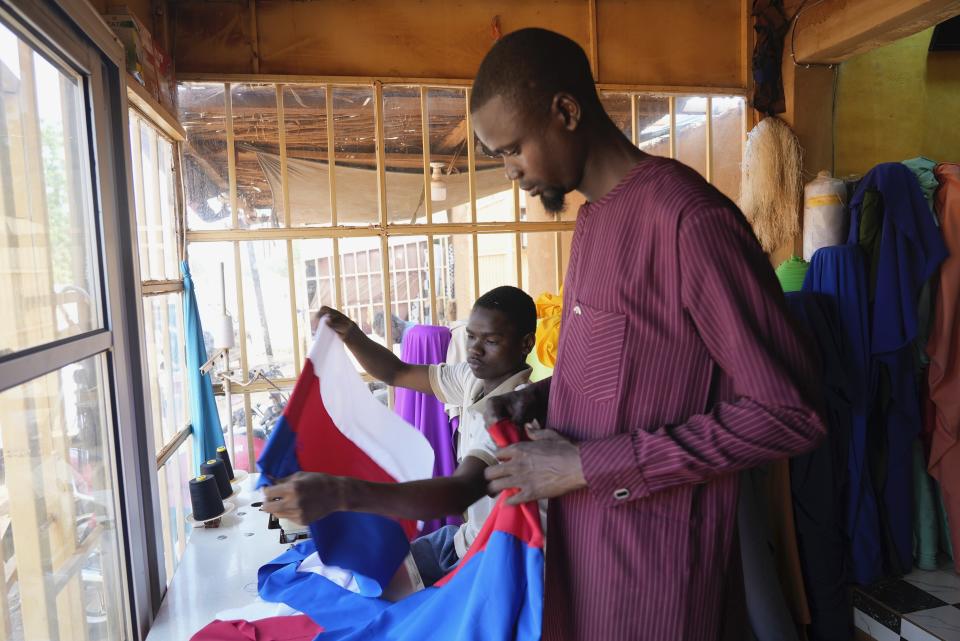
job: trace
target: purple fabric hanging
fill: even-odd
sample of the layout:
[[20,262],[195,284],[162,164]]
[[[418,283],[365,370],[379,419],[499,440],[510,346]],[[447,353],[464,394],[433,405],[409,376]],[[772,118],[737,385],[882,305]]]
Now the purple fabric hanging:
[[[415,426],[425,435],[435,450],[434,477],[451,476],[457,466],[451,426],[442,403],[433,396],[397,387],[395,398],[395,412]],[[446,362],[447,349],[451,338],[450,330],[444,326],[417,325],[409,328],[403,336],[401,360],[408,363],[426,365]],[[445,525],[459,525],[462,521],[461,517],[452,516],[425,522],[421,534],[427,534]]]

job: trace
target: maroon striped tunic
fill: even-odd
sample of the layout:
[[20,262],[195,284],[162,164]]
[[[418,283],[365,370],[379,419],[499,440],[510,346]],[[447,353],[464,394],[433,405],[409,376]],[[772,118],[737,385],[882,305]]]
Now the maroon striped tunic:
[[739,210],[692,170],[672,160],[651,157],[639,163],[610,193],[579,211],[565,284],[561,339],[554,377],[540,389],[549,389],[548,425],[580,443],[587,488],[550,502],[544,626],[545,640],[654,641],[719,639],[727,614],[721,604],[740,579],[739,556],[734,552],[738,470],[811,449],[825,430],[818,416],[811,351],[786,315],[784,298],[767,259]]

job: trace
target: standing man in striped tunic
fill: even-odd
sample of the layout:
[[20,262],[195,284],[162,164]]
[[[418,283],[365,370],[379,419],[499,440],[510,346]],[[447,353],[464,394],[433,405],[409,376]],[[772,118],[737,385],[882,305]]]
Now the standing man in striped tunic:
[[486,469],[490,492],[521,488],[513,502],[549,498],[544,636],[545,640],[650,641],[711,641],[742,625],[741,576],[735,528],[739,470],[812,449],[824,433],[810,348],[787,317],[784,298],[767,259],[738,208],[691,169],[675,161],[644,154],[626,139],[602,109],[585,54],[575,42],[547,30],[525,29],[503,37],[486,56],[476,76],[470,106],[478,138],[492,152],[502,157],[507,175],[552,211],[562,211],[565,194],[576,189],[587,198],[578,214],[565,282],[559,354],[553,377],[488,404],[487,421],[507,417],[527,426],[533,440],[499,450],[499,464]]

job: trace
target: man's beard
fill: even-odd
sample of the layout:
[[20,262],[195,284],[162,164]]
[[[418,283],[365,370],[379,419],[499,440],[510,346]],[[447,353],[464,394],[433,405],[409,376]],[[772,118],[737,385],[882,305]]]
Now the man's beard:
[[559,190],[553,189],[545,189],[540,195],[541,203],[546,211],[553,214],[560,214],[566,209],[565,197],[565,193]]

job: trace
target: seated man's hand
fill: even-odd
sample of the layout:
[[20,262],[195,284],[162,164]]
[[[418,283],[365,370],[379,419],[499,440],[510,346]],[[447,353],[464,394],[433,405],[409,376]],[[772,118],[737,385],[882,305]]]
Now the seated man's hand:
[[546,405],[544,401],[531,386],[526,386],[514,392],[490,397],[487,401],[484,413],[485,423],[489,426],[503,419],[508,419],[521,428],[531,425],[535,420],[543,424],[546,416]]
[[320,473],[298,472],[264,489],[265,500],[262,509],[280,518],[287,519],[299,524],[306,525],[331,513],[342,509],[343,497],[346,490],[345,483],[350,479]]
[[318,321],[322,323],[325,316],[326,322],[338,335],[345,344],[349,344],[352,339],[356,338],[357,333],[362,335],[362,332],[357,324],[352,320],[341,312],[328,306],[323,306],[317,314]]

